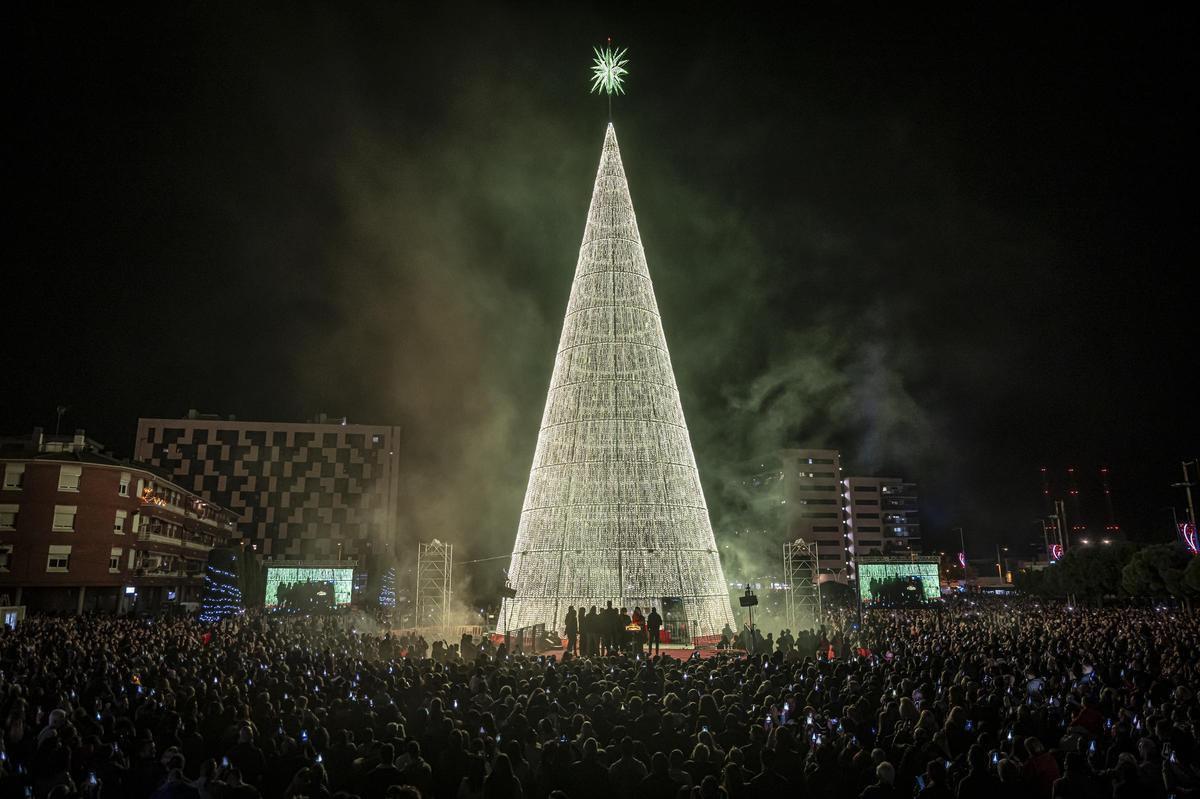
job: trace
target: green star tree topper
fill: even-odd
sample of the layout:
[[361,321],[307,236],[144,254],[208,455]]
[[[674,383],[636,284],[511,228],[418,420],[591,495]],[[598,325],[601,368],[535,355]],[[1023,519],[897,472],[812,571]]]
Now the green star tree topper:
[[613,94],[624,94],[624,80],[628,73],[625,65],[628,64],[627,53],[627,48],[618,50],[612,47],[610,38],[605,49],[593,48],[595,56],[591,70],[592,76],[591,93],[603,93],[608,96],[610,117],[611,119],[611,98]]

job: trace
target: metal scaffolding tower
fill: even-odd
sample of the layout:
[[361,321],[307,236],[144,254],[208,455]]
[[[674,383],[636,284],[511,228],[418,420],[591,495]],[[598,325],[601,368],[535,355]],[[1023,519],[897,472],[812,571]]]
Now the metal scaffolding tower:
[[786,618],[790,629],[794,632],[800,629],[818,628],[821,615],[821,605],[820,588],[818,580],[818,546],[815,542],[811,545],[801,539],[783,545],[783,561],[786,589]]
[[450,621],[450,608],[452,589],[453,546],[435,539],[429,543],[419,542],[415,596],[416,604],[415,626],[420,629],[436,630],[444,636],[448,632]]

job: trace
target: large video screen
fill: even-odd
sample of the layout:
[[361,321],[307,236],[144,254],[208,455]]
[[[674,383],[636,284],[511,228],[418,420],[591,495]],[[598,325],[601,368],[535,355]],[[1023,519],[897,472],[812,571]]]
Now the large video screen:
[[876,599],[872,589],[872,584],[895,578],[908,579],[915,578],[920,580],[924,599],[937,599],[940,595],[939,567],[937,562],[922,563],[920,562],[864,563],[860,561],[858,565],[860,596],[865,601]]
[[347,605],[351,602],[354,568],[310,567],[267,567],[265,605],[269,607],[288,605],[299,607],[312,604],[335,606]]

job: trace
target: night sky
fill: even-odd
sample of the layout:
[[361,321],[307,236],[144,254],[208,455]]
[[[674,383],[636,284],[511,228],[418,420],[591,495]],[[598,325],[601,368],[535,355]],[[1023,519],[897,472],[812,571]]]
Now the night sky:
[[191,408],[249,419],[302,420],[320,413],[406,427],[407,535],[461,541],[477,557],[510,551],[607,118],[604,99],[587,94],[590,50],[609,36],[630,50],[629,94],[614,101],[614,118],[698,461],[720,538],[731,490],[751,458],[782,446],[837,446],[851,473],[897,473],[920,483],[927,541],[939,547],[960,524],[977,554],[1032,538],[1042,506],[1038,467],[1111,468],[1120,522],[1142,540],[1166,539],[1180,458],[1200,455],[1197,415],[1196,92],[1193,21],[1166,15],[1102,17],[1091,6],[1051,19],[1045,9],[1002,16],[924,14],[911,7],[865,16],[822,5],[789,19],[735,13],[737,6],[565,5],[471,11],[464,4],[336,3],[257,4],[185,2],[136,9],[41,3],[9,9],[5,29],[8,229],[5,251],[0,432],[54,427],[56,405],[70,406],[63,421],[128,456],[138,416],[180,416]]

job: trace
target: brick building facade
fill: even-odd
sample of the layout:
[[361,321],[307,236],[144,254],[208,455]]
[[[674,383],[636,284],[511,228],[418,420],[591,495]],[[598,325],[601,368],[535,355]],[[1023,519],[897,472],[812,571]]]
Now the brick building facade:
[[37,429],[31,438],[0,440],[0,591],[13,604],[25,604],[32,610],[126,612],[160,610],[171,604],[185,606],[198,601],[208,551],[236,536],[236,516],[170,480],[145,465],[113,458],[80,432],[66,439],[48,438]]

